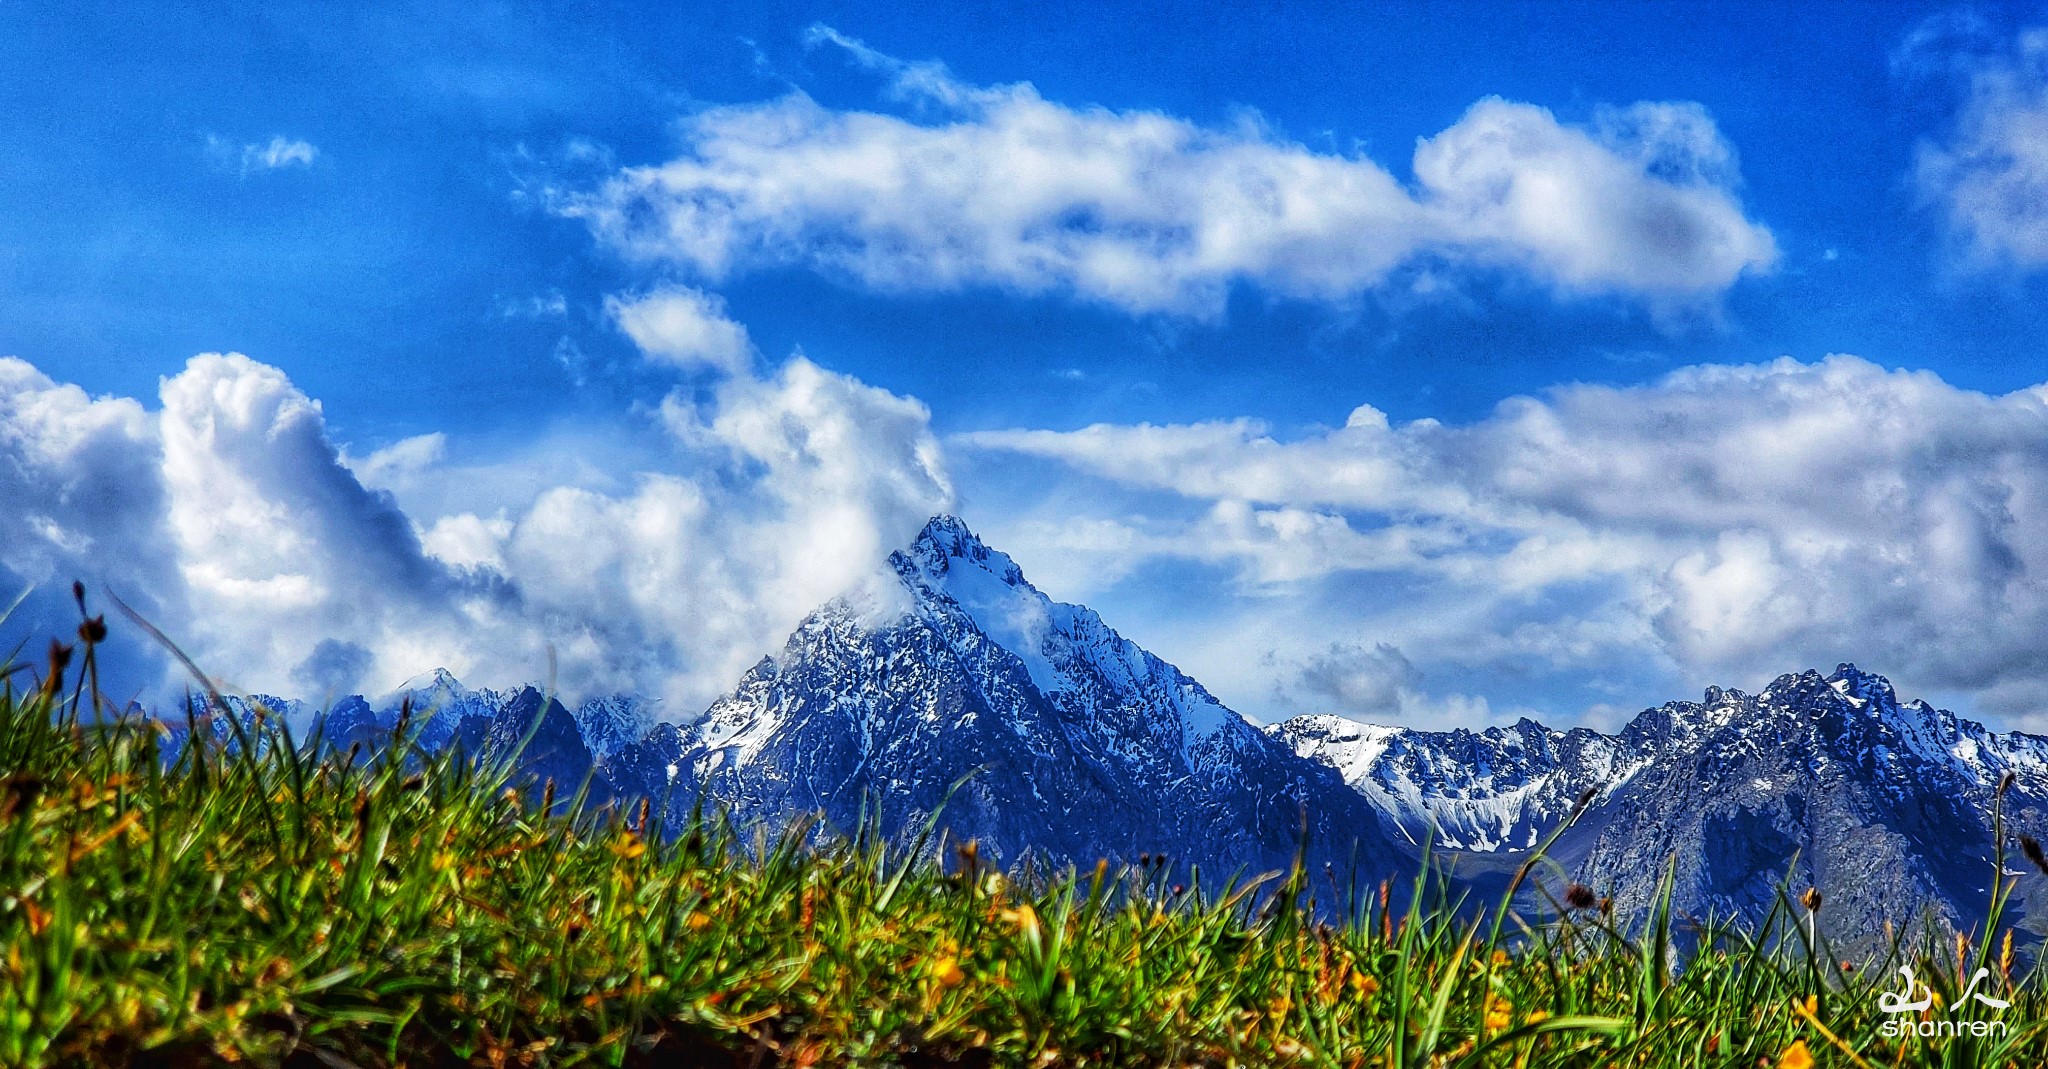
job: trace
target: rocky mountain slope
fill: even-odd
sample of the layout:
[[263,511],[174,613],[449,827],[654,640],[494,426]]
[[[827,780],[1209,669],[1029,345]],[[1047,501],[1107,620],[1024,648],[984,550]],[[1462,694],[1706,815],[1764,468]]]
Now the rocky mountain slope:
[[2018,733],[2000,734],[1919,701],[1900,703],[1888,681],[1844,663],[1826,677],[1815,671],[1780,677],[1756,695],[1710,687],[1701,702],[1674,702],[1642,712],[1617,735],[1552,731],[1529,721],[1481,732],[1426,732],[1367,727],[1332,717],[1300,717],[1268,729],[1303,754],[1328,764],[1411,835],[1435,823],[1446,846],[1511,853],[1563,818],[1580,792],[1595,789],[1596,801],[1553,851],[1578,880],[1615,897],[1624,911],[1647,907],[1668,859],[1674,859],[1674,903],[1683,913],[1756,916],[1768,908],[1781,881],[1824,892],[1823,927],[1848,939],[1915,922],[1924,908],[1963,926],[1984,914],[1992,871],[1991,803],[2001,777],[2014,775],[2005,806],[2015,830],[2040,832],[2048,815],[2048,739]]
[[1215,876],[1285,867],[1306,830],[1315,858],[1374,879],[1406,867],[1369,804],[1326,765],[1306,759],[1219,703],[1193,679],[1117,634],[1088,608],[1053,601],[1030,585],[1010,557],[987,547],[957,519],[941,516],[872,578],[804,619],[780,652],[762,661],[700,721],[659,731],[614,759],[620,788],[683,800],[703,793],[742,817],[779,822],[815,810],[845,830],[867,815],[893,833],[913,827],[943,806],[942,822],[954,840],[976,838],[991,854],[1012,861],[1030,855],[1057,865],[1161,853]]

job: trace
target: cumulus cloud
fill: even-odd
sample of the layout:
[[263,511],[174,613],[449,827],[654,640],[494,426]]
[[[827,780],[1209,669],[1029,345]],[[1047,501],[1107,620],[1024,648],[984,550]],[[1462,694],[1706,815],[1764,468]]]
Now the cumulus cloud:
[[[205,665],[238,686],[288,691],[311,670],[319,646],[328,641],[365,651],[348,663],[388,666],[415,658],[433,659],[460,670],[478,662],[469,638],[488,622],[488,605],[507,594],[457,574],[426,556],[411,522],[388,493],[367,489],[347,467],[330,439],[320,405],[292,385],[281,371],[238,354],[204,354],[160,386],[161,479],[167,502],[165,517],[188,600],[187,636]],[[489,640],[510,645],[507,635],[486,629]]]
[[[127,398],[92,398],[75,386],[55,383],[22,360],[0,357],[0,502],[0,604],[10,603],[26,589],[31,594],[6,620],[18,638],[68,634],[78,619],[67,589],[74,579],[90,583],[97,608],[105,608],[104,591],[111,586],[138,609],[171,624],[182,623],[183,587],[163,525],[165,498],[159,475],[161,456],[154,421],[141,404]],[[118,627],[114,636],[123,649],[110,662],[106,678],[117,693],[142,686],[148,680],[121,667],[151,658]]]
[[612,298],[606,305],[615,321],[648,359],[685,370],[703,368],[729,375],[749,371],[755,352],[745,327],[728,317],[723,299],[692,287],[672,286],[629,299]]
[[675,263],[710,279],[773,265],[805,265],[883,291],[944,291],[985,285],[1023,293],[1066,293],[1137,312],[1215,316],[1235,283],[1301,299],[1340,300],[1384,284],[1397,270],[1431,264],[1509,268],[1565,294],[1620,294],[1661,306],[1709,301],[1745,274],[1770,269],[1777,252],[1770,231],[1747,217],[1737,196],[1734,152],[1698,104],[1644,103],[1601,111],[1591,127],[1566,126],[1543,108],[1488,97],[1451,127],[1417,144],[1410,185],[1363,155],[1314,152],[1253,120],[1212,128],[1159,112],[1048,102],[1028,83],[985,88],[960,82],[937,63],[901,63],[825,29],[814,34],[889,78],[890,93],[912,116],[827,108],[799,91],[775,100],[705,109],[680,123],[685,154],[662,165],[624,169],[597,187],[558,202],[629,257]]
[[9,503],[0,513],[0,565],[26,582],[47,583],[72,578],[64,572],[89,559],[132,567],[137,574],[165,574],[169,559],[155,523],[163,511],[163,494],[157,479],[158,445],[154,423],[141,405],[126,398],[92,398],[75,386],[55,383],[22,360],[0,357],[0,499]]
[[[1282,441],[1254,421],[964,434],[959,446],[1041,458],[1111,483],[1179,497],[1197,508],[1177,519],[1098,512],[1085,521],[1133,528],[1131,538],[1092,537],[1137,558],[1234,559],[1247,583],[1295,578],[1297,591],[1363,576],[1400,599],[1405,614],[1352,605],[1350,616],[1408,629],[1398,647],[1428,650],[1430,663],[1511,671],[1597,670],[1627,662],[1670,664],[1681,676],[1744,680],[1850,658],[1896,673],[1913,686],[1974,693],[1994,712],[2026,713],[2048,694],[2048,660],[2037,651],[2048,624],[2048,548],[2030,534],[2048,523],[2048,387],[1996,397],[1957,388],[1926,372],[1890,371],[1854,357],[1690,368],[1639,388],[1574,385],[1504,402],[1489,418],[1461,427],[1424,420],[1396,427],[1364,408],[1344,427]],[[1317,535],[1269,544],[1235,537],[1215,522],[1219,512]],[[1327,615],[1293,630],[1331,625]]]
[[[1921,145],[1915,175],[1923,200],[1941,213],[1955,238],[1977,264],[2035,267],[2048,262],[2048,29],[2025,30],[2009,50],[1984,50],[1975,35],[1934,34],[1945,22],[1928,26],[1915,36],[1917,57],[1931,50],[1946,59],[1942,66],[1966,85],[1964,100],[1950,135],[1943,141]],[[1949,52],[1955,44],[1976,45]]]
[[525,607],[562,651],[566,682],[585,689],[649,689],[683,709],[701,708],[758,657],[776,647],[801,617],[872,569],[894,548],[908,542],[928,516],[951,506],[952,492],[924,406],[795,357],[770,378],[737,377],[724,383],[706,407],[672,395],[659,412],[698,474],[644,472],[629,493],[560,486],[540,494],[530,507],[491,521],[468,513],[441,519],[427,535],[427,545],[447,563],[489,569],[516,585]]
[[[764,378],[734,364],[701,403],[679,391],[650,415],[672,442],[621,477],[536,485],[532,474],[569,470],[511,459],[529,478],[509,480],[450,466],[442,434],[418,435],[356,459],[335,443],[321,407],[277,369],[238,354],[203,354],[161,383],[156,412],[131,399],[90,397],[16,359],[0,359],[0,531],[0,576],[41,587],[26,626],[64,629],[72,577],[111,587],[146,613],[226,686],[318,699],[385,688],[435,666],[492,686],[541,678],[555,662],[557,685],[572,695],[625,690],[663,697],[683,714],[703,707],[812,609],[856,580],[953,499],[925,407],[795,357]],[[425,499],[456,483],[497,499],[490,511],[404,510],[393,491]],[[184,685],[168,669],[156,684]]]

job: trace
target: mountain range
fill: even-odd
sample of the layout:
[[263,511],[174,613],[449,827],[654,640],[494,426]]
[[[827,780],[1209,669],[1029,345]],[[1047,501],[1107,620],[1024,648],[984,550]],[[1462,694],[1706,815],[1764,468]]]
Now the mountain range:
[[[1699,702],[1675,701],[1641,712],[1617,733],[1551,729],[1529,719],[1484,730],[1422,731],[1313,714],[1262,727],[1225,707],[1192,678],[1118,634],[1088,607],[1053,601],[956,518],[940,516],[863,581],[817,609],[700,717],[664,718],[656,703],[624,694],[590,699],[572,711],[536,687],[470,690],[444,671],[418,678],[376,702],[355,696],[314,712],[302,702],[255,695],[227,699],[240,716],[263,705],[302,734],[318,723],[329,746],[382,745],[407,703],[422,716],[421,743],[482,756],[515,752],[522,774],[618,801],[646,798],[673,825],[700,804],[777,828],[816,813],[825,828],[907,836],[930,821],[999,862],[1053,867],[1146,857],[1212,889],[1224,879],[1285,868],[1305,843],[1312,868],[1356,891],[1412,877],[1426,844],[1469,887],[1493,888],[1588,797],[1591,801],[1549,850],[1562,872],[1634,914],[1649,906],[1669,865],[1675,909],[1688,916],[1762,916],[1783,884],[1822,891],[1821,928],[1850,943],[1925,917],[1964,928],[1984,914],[1992,867],[1991,799],[2002,777],[2012,777],[2004,808],[2015,833],[2048,828],[2048,738],[1994,731],[1918,701],[1901,702],[1886,679],[1849,666],[1783,675],[1755,695],[1711,686]],[[2022,913],[2048,919],[2044,879],[2022,880]]]

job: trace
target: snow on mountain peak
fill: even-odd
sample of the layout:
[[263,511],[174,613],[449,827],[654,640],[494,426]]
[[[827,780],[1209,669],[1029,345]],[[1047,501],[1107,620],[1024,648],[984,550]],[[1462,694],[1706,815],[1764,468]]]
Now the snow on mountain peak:
[[458,695],[471,693],[447,668],[443,667],[407,679],[386,695],[379,704],[389,704],[394,705],[406,696],[437,692]]
[[907,552],[892,556],[891,563],[908,588],[949,599],[972,619],[977,629],[1022,661],[1035,687],[1049,698],[1106,684],[1119,694],[1161,693],[1182,729],[1184,747],[1216,737],[1234,724],[1250,729],[1251,725],[1175,668],[1119,635],[1086,606],[1055,601],[1032,585],[1011,557],[986,545],[959,518],[943,514],[930,520]]
[[950,515],[938,515],[929,520],[909,549],[910,557],[925,574],[935,580],[955,570],[958,563],[986,573],[1007,586],[1028,586],[1021,570],[1008,555],[987,546],[962,520]]

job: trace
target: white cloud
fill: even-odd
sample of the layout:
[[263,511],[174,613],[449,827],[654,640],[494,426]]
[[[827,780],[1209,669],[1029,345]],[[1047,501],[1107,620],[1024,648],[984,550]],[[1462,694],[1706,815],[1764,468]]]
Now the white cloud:
[[608,312],[648,359],[682,369],[704,368],[727,374],[746,373],[751,367],[755,352],[745,327],[728,317],[723,299],[692,287],[671,286],[629,299],[608,299]]
[[243,171],[258,170],[276,170],[295,166],[310,167],[319,154],[317,147],[303,139],[290,139],[281,135],[272,137],[268,143],[245,145],[242,151]]
[[[1397,424],[1363,405],[1343,427],[1283,440],[1255,422],[978,433],[956,440],[969,459],[1003,457],[1007,479],[1036,462],[1068,474],[987,531],[1056,597],[1097,601],[1130,635],[1186,667],[1233,704],[1266,715],[1323,705],[1429,723],[1493,718],[1540,703],[1526,681],[1575,677],[1599,701],[1622,707],[1711,681],[1752,685],[1781,670],[1850,659],[1896,675],[1907,689],[1974,695],[1985,709],[2021,717],[2047,696],[2048,546],[2031,534],[2048,526],[2048,386],[1993,397],[1846,356],[1819,361],[1688,368],[1641,387],[1570,386],[1509,402],[1471,425]],[[231,684],[286,693],[349,685],[373,690],[439,664],[487,683],[537,678],[552,644],[566,691],[634,690],[662,696],[680,713],[700,708],[800,619],[954,501],[952,477],[923,405],[793,357],[767,376],[737,370],[650,413],[669,443],[662,452],[615,452],[560,436],[476,467],[451,462],[443,440],[425,435],[351,461],[334,443],[320,408],[275,369],[236,355],[203,355],[161,385],[161,411],[52,382],[18,359],[0,366],[0,573],[45,585],[30,618],[60,624],[73,576],[120,590]],[[1163,609],[1149,615],[1097,597],[1130,577]]]
[[[2008,53],[1966,50],[1943,65],[1962,76],[1968,91],[1952,132],[1944,143],[1921,145],[1915,175],[1923,199],[1941,212],[1954,237],[1979,265],[2008,264],[2031,268],[2048,262],[2048,28],[2024,31]],[[1950,44],[1944,36],[1928,47]]]
[[[23,360],[0,357],[0,503],[0,597],[10,604],[23,588],[34,587],[33,595],[6,622],[16,638],[30,639],[29,658],[45,636],[68,636],[77,619],[68,588],[73,579],[89,583],[96,610],[105,610],[109,587],[142,612],[173,625],[182,623],[183,590],[163,523],[165,500],[159,476],[160,452],[153,419],[139,403],[123,398],[92,398],[74,386],[54,383]],[[151,658],[119,627],[114,636],[123,649],[108,661],[107,678],[116,690],[140,686],[145,679],[120,665]]]
[[[1253,422],[976,433],[957,440],[971,449],[1037,457],[1142,494],[1171,493],[1191,510],[1148,506],[1137,520],[1113,491],[1074,517],[1131,572],[1158,561],[1229,561],[1249,590],[1289,594],[1287,609],[1234,608],[1240,627],[1216,623],[1210,646],[1286,651],[1321,648],[1335,632],[1396,644],[1436,679],[1445,665],[1509,676],[1654,664],[1678,678],[1751,682],[1779,671],[1852,659],[1898,674],[1909,686],[1975,694],[1989,710],[2019,714],[2048,693],[2048,669],[2036,652],[2048,628],[2048,547],[2030,533],[2048,526],[2048,386],[1995,397],[1953,387],[1931,373],[1889,371],[1851,356],[1817,362],[1689,368],[1640,388],[1575,385],[1503,403],[1490,418],[1457,428],[1425,420],[1397,427],[1365,408],[1345,427],[1282,442]],[[1017,526],[1027,558],[1042,531]],[[1101,536],[1102,523],[1132,528],[1121,541]],[[1333,589],[1385,591],[1379,596],[1330,597]]]
[[338,458],[365,486],[386,489],[439,463],[445,455],[447,438],[445,432],[431,432],[406,438],[373,452],[359,460],[350,457],[344,449]]
[[204,354],[161,385],[162,482],[168,499],[166,518],[188,599],[187,635],[200,662],[237,685],[290,694],[314,681],[332,686],[335,665],[382,669],[419,657],[465,669],[483,657],[468,650],[475,637],[503,643],[508,637],[486,628],[491,593],[425,556],[413,526],[388,494],[364,488],[329,439],[320,405],[296,389],[280,371],[238,354]]
[[924,406],[795,357],[766,381],[742,376],[724,381],[706,409],[672,395],[659,414],[689,455],[692,475],[648,472],[623,494],[568,486],[549,490],[505,522],[458,515],[436,523],[427,541],[449,563],[493,568],[517,586],[525,611],[543,622],[563,655],[565,684],[582,689],[644,689],[661,694],[673,709],[701,709],[757,658],[775,648],[804,615],[869,571],[892,549],[909,541],[927,517],[951,506],[952,494]]
[[1563,125],[1543,108],[1488,98],[1415,151],[1412,188],[1364,156],[1315,152],[1251,120],[1216,129],[1158,112],[1069,106],[1045,100],[1028,83],[986,88],[960,83],[937,63],[903,64],[826,30],[815,34],[890,77],[891,94],[922,119],[827,108],[799,92],[772,101],[705,109],[680,123],[685,155],[662,165],[624,169],[594,190],[560,199],[559,206],[630,257],[675,262],[710,279],[781,263],[813,267],[885,291],[942,291],[986,285],[1024,293],[1064,292],[1138,312],[1216,316],[1232,284],[1247,283],[1290,297],[1337,301],[1377,287],[1398,270],[1438,264],[1501,267],[1520,271],[1564,294],[1624,294],[1660,307],[1710,301],[1745,273],[1768,270],[1777,256],[1770,233],[1747,218],[1736,195],[1733,152],[1698,105],[1649,103],[1602,111],[1591,129]]
[[[237,354],[204,354],[161,383],[159,412],[128,399],[92,399],[14,359],[0,359],[1,576],[43,586],[25,624],[69,631],[69,579],[106,584],[143,610],[210,672],[234,688],[315,697],[382,689],[437,665],[494,686],[542,678],[554,651],[560,687],[571,696],[618,689],[662,696],[683,715],[701,708],[812,610],[908,541],[928,516],[951,506],[951,491],[923,406],[794,357],[766,380],[739,370],[721,380],[701,407],[676,394],[651,415],[672,433],[668,451],[632,455],[625,475],[612,469],[630,456],[602,443],[587,448],[582,469],[556,454],[590,444],[550,435],[530,455],[491,462],[522,474],[451,466],[442,434],[420,435],[354,460],[333,442],[321,408],[274,368]],[[443,505],[407,513],[392,492]],[[447,508],[456,500],[495,502],[485,510]],[[184,685],[169,670],[157,684]]]
[[253,173],[311,167],[320,154],[318,147],[308,141],[278,135],[265,142],[241,143],[210,133],[206,138],[206,153],[214,165],[224,171],[234,171],[245,177]]

